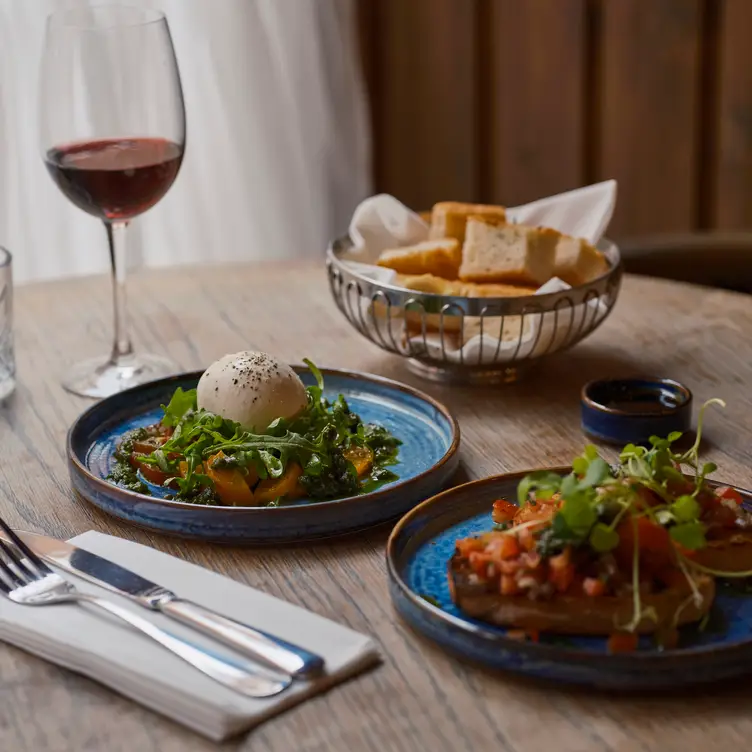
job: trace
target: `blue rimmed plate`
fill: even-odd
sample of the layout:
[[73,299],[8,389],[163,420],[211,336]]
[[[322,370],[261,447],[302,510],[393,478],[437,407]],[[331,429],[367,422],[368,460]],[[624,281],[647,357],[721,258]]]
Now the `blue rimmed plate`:
[[[113,451],[125,432],[158,421],[163,415],[159,405],[166,404],[177,387],[194,388],[201,375],[200,371],[167,378],[127,390],[93,405],[78,418],[68,433],[67,448],[70,474],[74,489],[95,506],[134,525],[174,536],[230,543],[256,544],[301,541],[349,533],[398,518],[413,506],[445,486],[457,468],[460,433],[457,422],[444,406],[420,391],[384,378],[350,371],[323,369],[326,396],[332,399],[342,393],[352,409],[365,421],[382,424],[402,441],[398,464],[392,468],[399,479],[371,493],[344,499],[314,503],[303,500],[276,508],[211,506],[198,505],[161,498],[166,492],[152,485],[153,496],[127,491],[106,480],[113,464]],[[294,367],[306,385],[313,383],[312,376],[304,366]]]
[[[603,638],[542,636],[540,643],[522,642],[506,637],[506,630],[466,617],[451,603],[446,568],[457,540],[492,529],[491,504],[498,498],[516,499],[516,486],[525,473],[496,476],[468,483],[443,492],[413,509],[395,526],[387,545],[387,562],[392,600],[398,612],[412,627],[453,654],[493,669],[510,671],[538,678],[608,689],[648,690],[728,679],[752,671],[752,596],[736,586],[719,585],[710,620],[703,631],[694,626],[682,628],[679,648],[670,650],[653,648],[648,638],[643,639],[639,652],[609,655]],[[747,504],[752,503],[752,493],[739,489]],[[567,472],[567,468],[552,468],[556,471]]]

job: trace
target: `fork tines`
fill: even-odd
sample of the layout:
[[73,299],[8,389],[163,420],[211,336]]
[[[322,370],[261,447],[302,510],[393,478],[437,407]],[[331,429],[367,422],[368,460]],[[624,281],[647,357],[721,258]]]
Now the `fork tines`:
[[[42,577],[49,573],[53,572],[23,541],[7,524],[1,517],[0,519],[0,528],[10,539],[13,544],[36,569],[37,571],[33,573],[33,577]],[[11,552],[10,547],[5,544],[1,547],[11,559],[21,564],[20,559]]]

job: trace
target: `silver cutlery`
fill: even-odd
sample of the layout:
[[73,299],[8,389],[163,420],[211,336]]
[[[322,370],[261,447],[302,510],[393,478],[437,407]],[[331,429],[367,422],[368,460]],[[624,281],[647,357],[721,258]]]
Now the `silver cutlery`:
[[45,606],[59,604],[81,603],[88,604],[114,615],[149,637],[215,681],[246,696],[257,698],[271,697],[285,690],[292,682],[290,675],[280,675],[261,669],[246,670],[239,665],[225,661],[182,639],[161,629],[142,617],[108,600],[78,591],[74,585],[52,570],[0,519],[0,526],[7,536],[6,540],[0,539],[0,591],[13,602],[29,606]]
[[207,608],[178,597],[175,593],[111,561],[66,542],[46,536],[23,532],[17,534],[38,557],[59,568],[126,597],[144,607],[158,611],[209,636],[274,669],[290,675],[294,678],[308,678],[317,674],[324,668],[324,661],[320,656],[242,623],[216,613]]

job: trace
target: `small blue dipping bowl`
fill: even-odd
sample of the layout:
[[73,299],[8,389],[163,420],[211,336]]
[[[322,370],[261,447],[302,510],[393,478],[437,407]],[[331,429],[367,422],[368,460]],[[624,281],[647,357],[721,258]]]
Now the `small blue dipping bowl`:
[[664,437],[673,431],[685,432],[691,427],[692,405],[692,394],[688,388],[671,379],[635,378],[599,380],[590,382],[583,387],[581,394],[581,429],[592,438],[606,443],[621,444],[633,443],[640,444],[647,443],[652,435]]

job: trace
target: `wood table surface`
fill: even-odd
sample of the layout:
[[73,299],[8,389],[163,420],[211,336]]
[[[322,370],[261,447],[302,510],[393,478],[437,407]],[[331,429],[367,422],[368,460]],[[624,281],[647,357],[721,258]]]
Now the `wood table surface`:
[[[226,743],[222,749],[266,752],[349,750],[491,750],[568,752],[745,748],[752,735],[752,687],[748,684],[651,697],[610,695],[534,683],[508,675],[494,675],[452,659],[412,632],[395,615],[388,596],[384,554],[387,528],[333,542],[267,549],[227,548],[163,537],[122,525],[72,495],[67,473],[64,440],[67,427],[90,402],[65,393],[59,385],[62,370],[73,361],[108,350],[110,331],[110,288],[104,277],[19,287],[15,300],[19,385],[15,395],[0,411],[0,513],[12,526],[65,538],[93,528],[144,543],[217,571],[371,635],[382,645],[383,665],[264,724],[246,737]],[[586,343],[528,373],[522,383],[492,388],[458,388],[427,383],[410,374],[403,361],[364,341],[341,316],[330,298],[322,266],[275,264],[259,266],[145,271],[134,276],[129,290],[136,347],[166,352],[187,370],[201,368],[227,352],[258,348],[295,363],[308,356],[320,365],[371,371],[421,387],[453,409],[462,427],[460,480],[551,463],[564,465],[584,443],[578,420],[579,387],[590,378],[639,373],[674,377],[689,385],[698,403],[713,396],[725,399],[729,409],[708,415],[709,456],[720,465],[719,478],[752,488],[752,389],[752,297],[645,278],[627,277],[614,313]],[[6,645],[0,645],[0,751],[5,752],[129,751],[148,752],[192,752],[217,746],[92,682]]]

